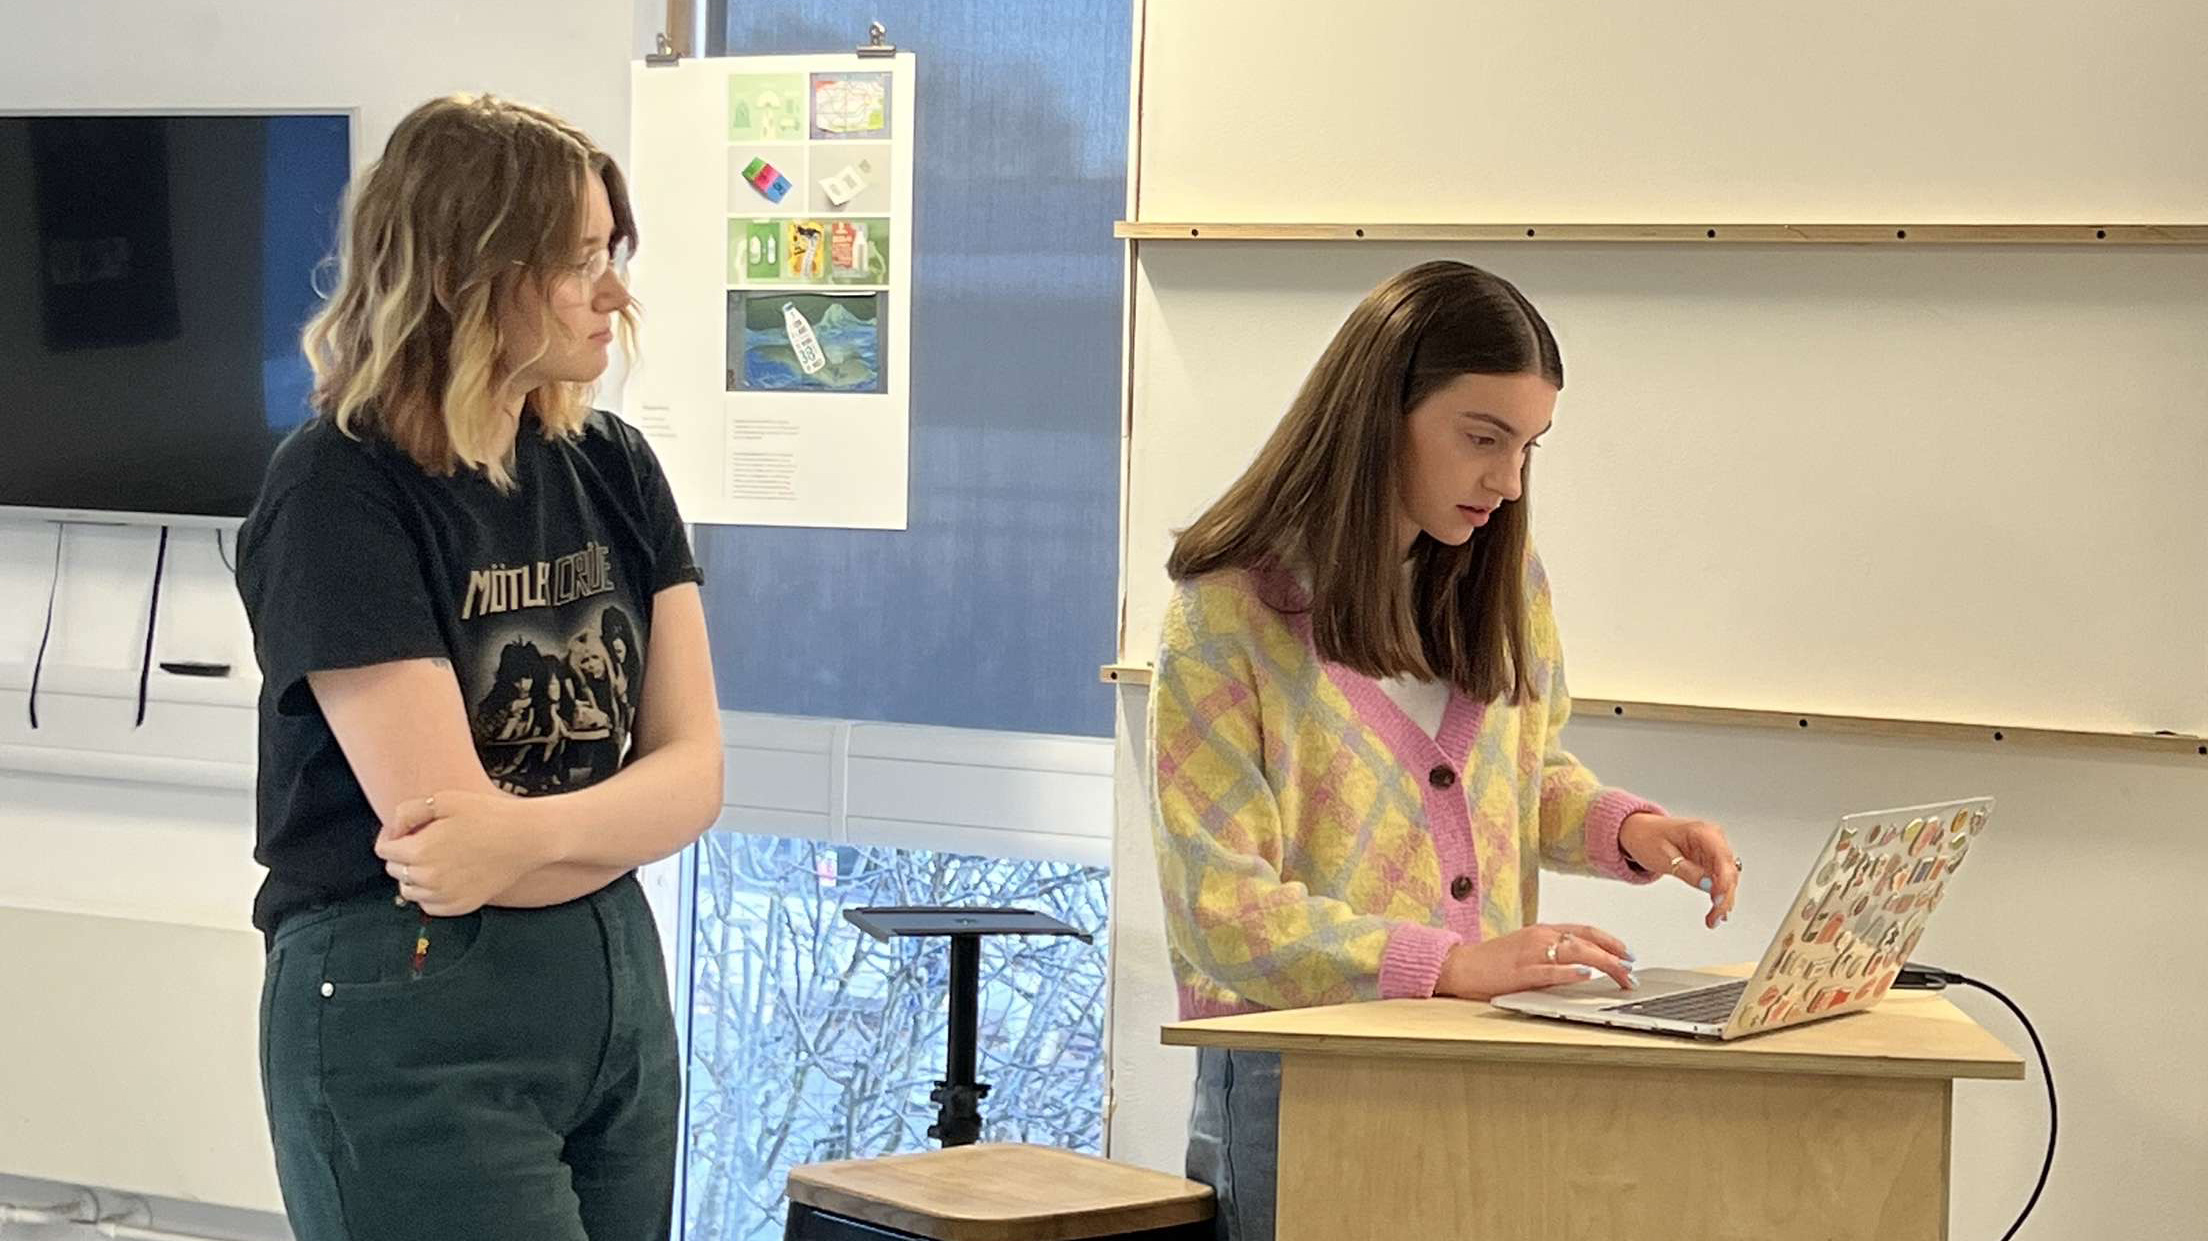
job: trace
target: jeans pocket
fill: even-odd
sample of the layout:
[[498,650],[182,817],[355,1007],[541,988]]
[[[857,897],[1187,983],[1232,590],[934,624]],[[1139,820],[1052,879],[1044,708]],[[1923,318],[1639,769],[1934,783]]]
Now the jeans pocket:
[[328,999],[345,1003],[426,993],[453,983],[472,970],[484,952],[490,915],[483,910],[453,918],[428,917],[415,907],[379,903],[347,911],[331,922],[329,948],[321,981],[329,987]]

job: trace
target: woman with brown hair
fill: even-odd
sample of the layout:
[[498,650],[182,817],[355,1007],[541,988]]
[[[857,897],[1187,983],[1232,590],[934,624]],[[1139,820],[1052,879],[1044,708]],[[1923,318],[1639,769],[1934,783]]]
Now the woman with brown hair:
[[[1545,320],[1512,284],[1464,263],[1429,262],[1383,283],[1351,313],[1252,465],[1176,542],[1167,569],[1179,585],[1164,622],[1151,699],[1154,823],[1170,950],[1183,1019],[1383,998],[1488,997],[1605,977],[1634,988],[1634,959],[1618,939],[1594,927],[1537,922],[1540,867],[1642,883],[1670,874],[1710,895],[1706,925],[1722,923],[1733,904],[1739,866],[1721,829],[1604,786],[1558,742],[1569,711],[1548,581],[1531,548],[1526,500],[1531,452],[1549,427],[1564,377],[1560,354]],[[1273,1233],[1279,1058],[1205,1048],[1200,1057],[1188,1158],[1190,1175],[1216,1188],[1219,1234],[1234,1241],[1268,1241]]]
[[[661,947],[634,869],[687,847],[720,813],[722,750],[697,572],[666,478],[643,439],[587,399],[634,319],[622,272],[637,233],[620,170],[587,136],[547,112],[485,96],[455,96],[428,102],[400,123],[349,203],[337,288],[306,332],[317,415],[282,445],[240,535],[238,575],[262,669],[257,859],[269,869],[254,915],[270,942],[262,1005],[262,1075],[286,1211],[300,1241],[438,1237],[554,1241],[662,1240],[670,1231],[679,1089],[676,1044]],[[598,649],[610,624],[628,640],[627,710],[595,709],[589,734],[612,758],[587,761],[563,741],[579,727],[567,651]]]

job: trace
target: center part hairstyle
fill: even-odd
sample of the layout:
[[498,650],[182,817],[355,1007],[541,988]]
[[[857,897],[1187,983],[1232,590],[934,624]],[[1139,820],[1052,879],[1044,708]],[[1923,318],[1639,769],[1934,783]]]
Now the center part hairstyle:
[[1421,533],[1411,550],[1407,574],[1397,541],[1408,412],[1424,398],[1464,374],[1537,374],[1562,389],[1563,369],[1556,341],[1542,316],[1510,282],[1469,264],[1436,260],[1405,270],[1369,293],[1341,326],[1253,463],[1210,509],[1178,535],[1167,569],[1177,582],[1225,568],[1297,570],[1311,580],[1311,634],[1320,656],[1376,678],[1403,676],[1445,680],[1477,701],[1533,698],[1526,600],[1530,482],[1518,501],[1502,505],[1465,546],[1448,546]]

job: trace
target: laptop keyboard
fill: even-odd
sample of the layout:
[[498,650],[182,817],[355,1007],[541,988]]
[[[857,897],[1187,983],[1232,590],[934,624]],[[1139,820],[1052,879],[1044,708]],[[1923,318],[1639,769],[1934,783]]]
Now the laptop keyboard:
[[1682,992],[1648,1001],[1612,1006],[1603,1010],[1610,1013],[1702,1023],[1715,1023],[1731,1017],[1749,981],[1740,982]]

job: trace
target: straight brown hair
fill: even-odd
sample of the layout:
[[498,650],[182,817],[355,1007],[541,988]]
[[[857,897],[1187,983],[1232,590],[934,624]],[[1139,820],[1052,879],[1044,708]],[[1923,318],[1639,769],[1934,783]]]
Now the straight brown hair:
[[1252,465],[1202,516],[1178,535],[1167,568],[1177,582],[1223,569],[1301,568],[1311,576],[1311,635],[1320,656],[1370,676],[1442,679],[1477,701],[1535,699],[1525,588],[1529,549],[1530,464],[1523,470],[1524,495],[1503,507],[1465,546],[1449,547],[1421,533],[1413,545],[1407,583],[1396,540],[1406,416],[1425,397],[1463,374],[1538,374],[1561,389],[1564,371],[1555,338],[1542,316],[1510,282],[1469,264],[1436,260],[1406,270],[1370,292],[1343,323]]
[[[401,121],[350,197],[339,246],[337,286],[304,332],[304,347],[316,377],[309,403],[355,439],[372,431],[393,443],[431,475],[446,476],[461,468],[479,470],[502,491],[512,488],[506,457],[492,453],[505,389],[498,308],[525,291],[541,296],[574,270],[589,178],[601,180],[616,222],[609,247],[635,249],[636,226],[624,179],[613,159],[577,128],[543,109],[486,95],[457,94],[427,101]],[[525,395],[547,438],[577,435],[590,413],[588,385],[550,382]],[[618,317],[623,347],[633,352],[635,311],[625,306]],[[557,328],[547,303],[539,338],[550,342]]]

